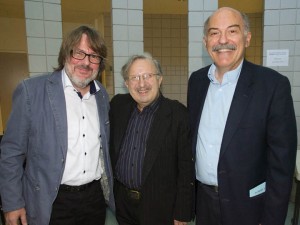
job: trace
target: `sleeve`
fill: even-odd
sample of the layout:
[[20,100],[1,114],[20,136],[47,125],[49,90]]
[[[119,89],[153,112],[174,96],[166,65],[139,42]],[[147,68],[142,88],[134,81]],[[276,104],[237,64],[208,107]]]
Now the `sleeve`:
[[177,132],[177,142],[178,164],[177,192],[174,213],[174,219],[180,221],[187,222],[192,220],[194,216],[195,194],[195,187],[194,183],[195,181],[194,162],[192,153],[191,134],[188,120],[187,111],[183,110],[183,107],[176,111],[180,112],[178,119],[179,120]]
[[15,89],[13,96],[13,104],[12,109],[3,138],[2,139],[0,149],[1,149],[0,162],[0,187],[3,209],[5,212],[23,208],[25,204],[22,194],[22,178],[24,169],[23,168],[28,142],[28,138],[30,126],[30,105],[28,95],[24,81]]
[[288,79],[283,76],[274,91],[272,101],[269,110],[267,134],[268,154],[268,167],[266,185],[266,193],[264,211],[262,221],[262,225],[267,225],[284,224],[288,206],[293,179],[295,164],[297,145],[297,132],[295,115],[291,93],[291,88]]

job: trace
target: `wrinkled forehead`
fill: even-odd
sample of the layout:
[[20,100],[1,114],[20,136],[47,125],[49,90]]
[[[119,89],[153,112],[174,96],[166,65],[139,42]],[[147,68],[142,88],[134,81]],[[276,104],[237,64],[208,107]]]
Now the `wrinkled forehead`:
[[240,26],[242,28],[244,27],[242,18],[241,14],[237,11],[233,9],[229,8],[221,8],[212,14],[209,20],[208,26],[208,30],[210,28],[214,28],[219,29],[226,28],[231,26],[236,25]]
[[155,69],[155,66],[153,62],[149,59],[145,58],[138,58],[140,59],[135,59],[132,63],[130,69],[133,69],[137,67],[143,67],[152,68],[154,67]]

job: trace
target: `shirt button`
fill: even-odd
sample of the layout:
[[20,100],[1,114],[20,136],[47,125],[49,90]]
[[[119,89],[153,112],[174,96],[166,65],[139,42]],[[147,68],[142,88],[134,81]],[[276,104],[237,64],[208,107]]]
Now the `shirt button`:
[[85,137],[85,134],[83,134],[83,137]]

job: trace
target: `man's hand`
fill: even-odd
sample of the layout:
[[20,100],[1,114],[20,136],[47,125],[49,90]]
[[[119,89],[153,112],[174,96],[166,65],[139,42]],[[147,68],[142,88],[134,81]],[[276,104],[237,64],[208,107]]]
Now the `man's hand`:
[[[26,217],[26,212],[25,208],[22,208],[17,210],[4,213],[6,222],[6,225],[28,225]],[[21,223],[18,222],[20,221]]]
[[187,222],[183,222],[175,220],[174,221],[174,225],[187,225]]

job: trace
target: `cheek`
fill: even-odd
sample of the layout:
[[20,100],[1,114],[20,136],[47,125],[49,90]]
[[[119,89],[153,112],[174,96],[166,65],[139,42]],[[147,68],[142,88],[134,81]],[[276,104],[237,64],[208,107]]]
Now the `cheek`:
[[100,65],[98,64],[90,64],[90,67],[94,70],[99,70]]
[[209,48],[213,48],[211,47],[215,45],[218,44],[218,42],[212,39],[208,40],[205,44],[205,47]]
[[66,64],[70,65],[69,66],[73,65],[74,66],[78,64],[79,64],[79,60],[77,60],[73,58],[70,58],[66,60]]
[[67,72],[68,73],[72,73],[74,70],[74,66],[70,65],[72,64],[67,63],[65,64],[65,68]]
[[127,85],[128,90],[130,93],[134,93],[136,89],[136,87],[135,86],[131,84],[127,84],[126,87]]

